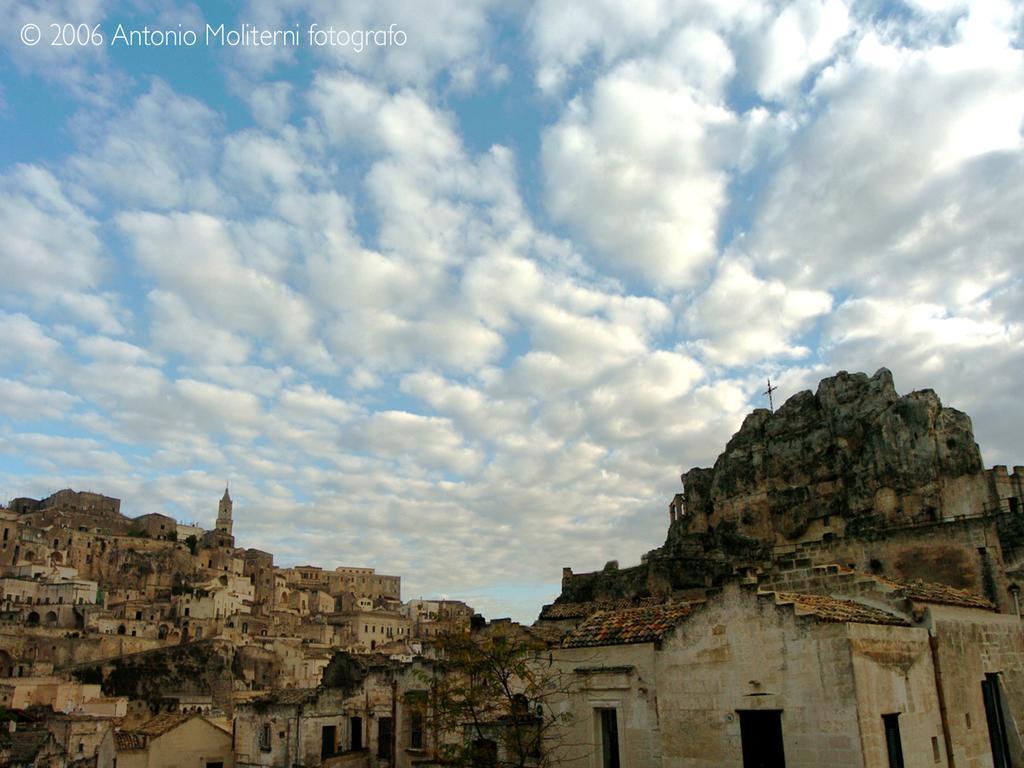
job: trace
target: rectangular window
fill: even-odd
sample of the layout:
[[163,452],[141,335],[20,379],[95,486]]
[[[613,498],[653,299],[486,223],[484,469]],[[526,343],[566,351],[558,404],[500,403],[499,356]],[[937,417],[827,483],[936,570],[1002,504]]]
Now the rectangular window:
[[617,719],[617,713],[615,709],[606,708],[598,710],[600,719],[602,768],[620,768],[620,758]]
[[1002,704],[999,679],[998,674],[987,673],[982,684],[982,689],[990,740],[995,768],[1011,768],[1007,734]]
[[362,717],[350,717],[350,742],[352,750],[359,750],[363,749],[363,742]]
[[785,764],[781,718],[782,710],[739,710],[743,764],[744,768],[785,768]]
[[271,745],[272,733],[270,724],[263,724],[260,731],[259,746],[262,751],[271,751]]
[[904,762],[898,718],[900,713],[883,715],[883,719],[888,762],[889,768],[904,768]]
[[410,749],[423,749],[423,713],[417,710],[413,710],[411,714],[410,729]]
[[389,717],[382,717],[378,719],[378,734],[377,757],[383,759],[391,759],[392,735],[392,719]]

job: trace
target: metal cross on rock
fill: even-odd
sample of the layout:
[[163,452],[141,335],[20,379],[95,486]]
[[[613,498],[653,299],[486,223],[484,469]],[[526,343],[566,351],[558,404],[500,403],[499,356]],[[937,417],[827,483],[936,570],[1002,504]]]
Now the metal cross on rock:
[[768,378],[767,383],[768,385],[766,390],[763,394],[767,395],[769,399],[770,410],[774,412],[773,396],[773,392],[779,388],[771,384],[770,378]]

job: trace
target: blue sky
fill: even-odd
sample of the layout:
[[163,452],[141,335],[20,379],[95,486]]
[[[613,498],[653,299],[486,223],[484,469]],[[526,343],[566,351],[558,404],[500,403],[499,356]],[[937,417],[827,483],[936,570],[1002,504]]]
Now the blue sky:
[[[891,369],[901,392],[926,386],[971,415],[987,463],[1020,463],[1022,312],[1024,58],[1021,3],[930,0],[908,3],[550,0],[504,3],[291,0],[280,4],[0,2],[0,496],[43,495],[66,486],[118,495],[129,515],[159,510],[210,525],[225,479],[231,482],[239,544],[274,551],[280,564],[371,565],[403,576],[406,596],[462,596],[488,614],[530,619],[557,591],[562,566],[590,570],[615,557],[625,564],[661,543],[680,471],[712,461],[772,377],[783,399],[837,370]],[[207,46],[204,31],[221,25],[300,31],[298,46]],[[307,43],[311,24],[338,31],[400,29],[404,45],[313,47]],[[195,30],[200,42],[192,47],[114,45],[118,24],[129,30]],[[95,45],[50,45],[61,24],[83,25],[103,38]],[[39,44],[24,44],[26,24],[40,28]]]

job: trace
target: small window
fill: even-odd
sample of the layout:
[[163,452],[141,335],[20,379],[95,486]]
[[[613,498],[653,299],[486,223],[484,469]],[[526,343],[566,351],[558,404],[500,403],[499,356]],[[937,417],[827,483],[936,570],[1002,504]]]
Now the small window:
[[270,724],[263,724],[260,731],[259,746],[262,751],[270,751],[271,749],[272,733]]
[[410,748],[418,750],[423,748],[423,715],[421,711],[417,710],[413,710],[411,714],[410,731]]

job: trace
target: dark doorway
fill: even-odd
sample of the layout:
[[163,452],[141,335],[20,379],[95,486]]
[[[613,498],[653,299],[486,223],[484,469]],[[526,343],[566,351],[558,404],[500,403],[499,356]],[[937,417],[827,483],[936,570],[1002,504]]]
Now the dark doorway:
[[204,768],[223,768],[223,762],[219,761],[217,762],[207,762]]
[[362,717],[350,717],[350,741],[352,750],[359,750],[363,749],[363,742],[362,721]]
[[741,733],[743,764],[744,768],[785,768],[785,763],[780,710],[751,710],[747,711],[739,711]]
[[322,737],[321,758],[325,758],[336,753],[336,726],[322,726]]
[[902,748],[900,731],[898,719],[899,713],[883,715],[883,719],[887,753],[888,757],[888,764],[890,768],[904,768],[903,752]]
[[998,674],[987,673],[982,684],[982,690],[994,763],[995,768],[1011,768],[1012,763],[1010,759],[1006,727],[1003,711]]
[[498,747],[495,741],[488,739],[478,739],[472,743],[472,763],[475,768],[493,768],[497,766],[498,752]]
[[602,768],[620,768],[620,757],[616,710],[608,708],[598,710],[600,718],[602,761]]
[[378,734],[377,757],[381,759],[390,759],[392,754],[392,719],[389,717],[382,717],[378,719]]

